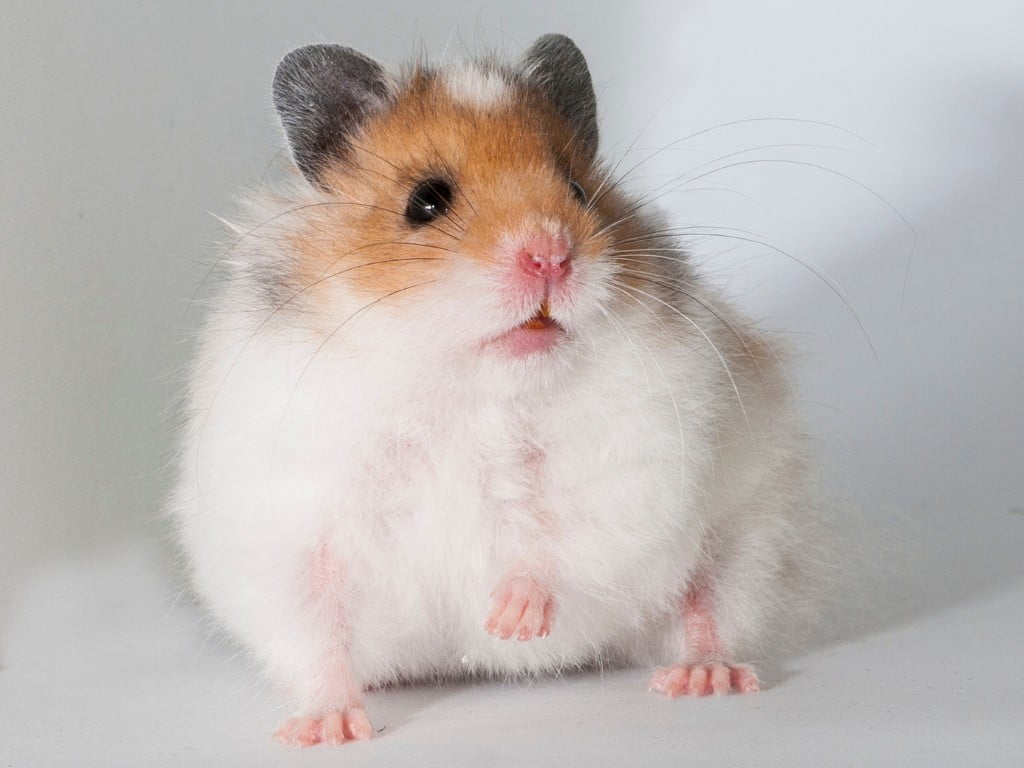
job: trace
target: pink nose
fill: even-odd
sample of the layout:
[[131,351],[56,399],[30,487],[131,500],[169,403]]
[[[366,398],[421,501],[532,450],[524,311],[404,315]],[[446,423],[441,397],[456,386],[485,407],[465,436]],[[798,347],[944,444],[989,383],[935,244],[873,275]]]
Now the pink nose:
[[571,267],[571,254],[569,245],[565,238],[547,233],[536,233],[528,238],[519,249],[517,256],[520,267],[524,273],[530,276],[541,277],[553,282],[561,281],[569,274]]

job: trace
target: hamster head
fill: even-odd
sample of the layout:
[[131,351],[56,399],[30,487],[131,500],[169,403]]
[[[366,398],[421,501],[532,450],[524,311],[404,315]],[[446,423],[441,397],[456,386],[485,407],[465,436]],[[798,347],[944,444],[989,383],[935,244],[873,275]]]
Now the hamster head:
[[[569,38],[551,35],[539,39],[516,65],[473,61],[438,70],[419,65],[402,77],[391,77],[380,65],[348,47],[319,45],[296,49],[278,65],[273,96],[296,164],[308,183],[311,198],[289,209],[290,280],[300,287],[304,304],[313,307],[322,333],[349,332],[360,338],[369,324],[377,343],[403,344],[421,354],[466,354],[516,367],[553,365],[592,333],[616,302],[630,302],[616,283],[636,279],[636,270],[624,270],[616,258],[616,241],[642,241],[641,219],[614,185],[609,185],[596,159],[597,124],[594,94],[585,59]],[[655,275],[665,269],[654,262],[644,269]]]

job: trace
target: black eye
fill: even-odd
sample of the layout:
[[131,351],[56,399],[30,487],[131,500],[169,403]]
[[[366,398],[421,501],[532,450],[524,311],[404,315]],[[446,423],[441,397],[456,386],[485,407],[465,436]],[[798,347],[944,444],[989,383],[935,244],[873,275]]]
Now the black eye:
[[579,183],[570,179],[569,184],[570,188],[574,196],[581,205],[586,206],[588,202],[587,193]]
[[453,190],[447,182],[439,179],[429,179],[417,185],[410,196],[405,212],[406,219],[412,224],[417,225],[429,223],[449,212],[453,199]]

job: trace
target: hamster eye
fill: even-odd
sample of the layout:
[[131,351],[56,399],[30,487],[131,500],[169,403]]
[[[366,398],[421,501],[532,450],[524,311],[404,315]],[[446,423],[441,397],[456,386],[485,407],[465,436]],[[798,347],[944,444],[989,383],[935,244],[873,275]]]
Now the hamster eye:
[[409,198],[405,212],[405,216],[408,222],[414,225],[426,224],[433,221],[449,212],[453,199],[454,194],[451,186],[446,182],[440,179],[429,179],[422,182],[415,187]]
[[579,183],[573,180],[569,180],[569,185],[574,197],[581,205],[586,206],[588,202],[587,193]]

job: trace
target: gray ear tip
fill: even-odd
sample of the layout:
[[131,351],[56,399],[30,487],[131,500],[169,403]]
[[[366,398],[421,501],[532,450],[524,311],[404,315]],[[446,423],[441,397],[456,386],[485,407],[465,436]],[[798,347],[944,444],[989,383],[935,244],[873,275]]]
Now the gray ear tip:
[[[376,62],[355,49],[343,45],[322,43],[305,45],[292,50],[281,59],[276,68],[272,83],[272,99],[279,112],[292,111],[309,95],[322,91],[324,83],[329,83],[336,87],[347,82],[383,80],[385,76],[382,67]],[[382,94],[385,89],[381,85],[375,89]]]
[[282,58],[275,69],[274,84],[287,82],[302,73],[318,73],[340,65],[349,65],[354,62],[373,65],[379,68],[373,61],[360,52],[352,48],[335,44],[310,44],[293,49]]
[[289,52],[278,62],[273,79],[273,88],[275,93],[288,83],[293,81],[299,73],[323,67],[332,59],[339,58],[338,54],[346,51],[342,46],[325,44],[310,44],[293,49]]
[[277,64],[272,81],[272,95],[276,106],[280,109],[299,73],[307,69],[311,59],[322,56],[323,52],[316,49],[324,46],[308,45],[294,49],[286,54]]
[[282,57],[277,66],[275,72],[275,81],[302,64],[306,63],[312,58],[322,55],[326,46],[315,44],[313,45],[307,45],[296,48],[290,51]]
[[548,45],[552,45],[556,44],[561,45],[569,44],[575,46],[574,41],[566,35],[559,33],[546,33],[539,36],[533,45],[541,44]]
[[575,42],[569,36],[559,33],[546,33],[537,38],[531,47],[532,51],[560,51],[573,54],[582,57],[582,52]]
[[340,54],[352,54],[357,53],[352,49],[336,44],[315,43],[298,47],[285,54],[278,67],[287,66],[301,62],[305,63],[315,59],[325,60],[336,57]]

